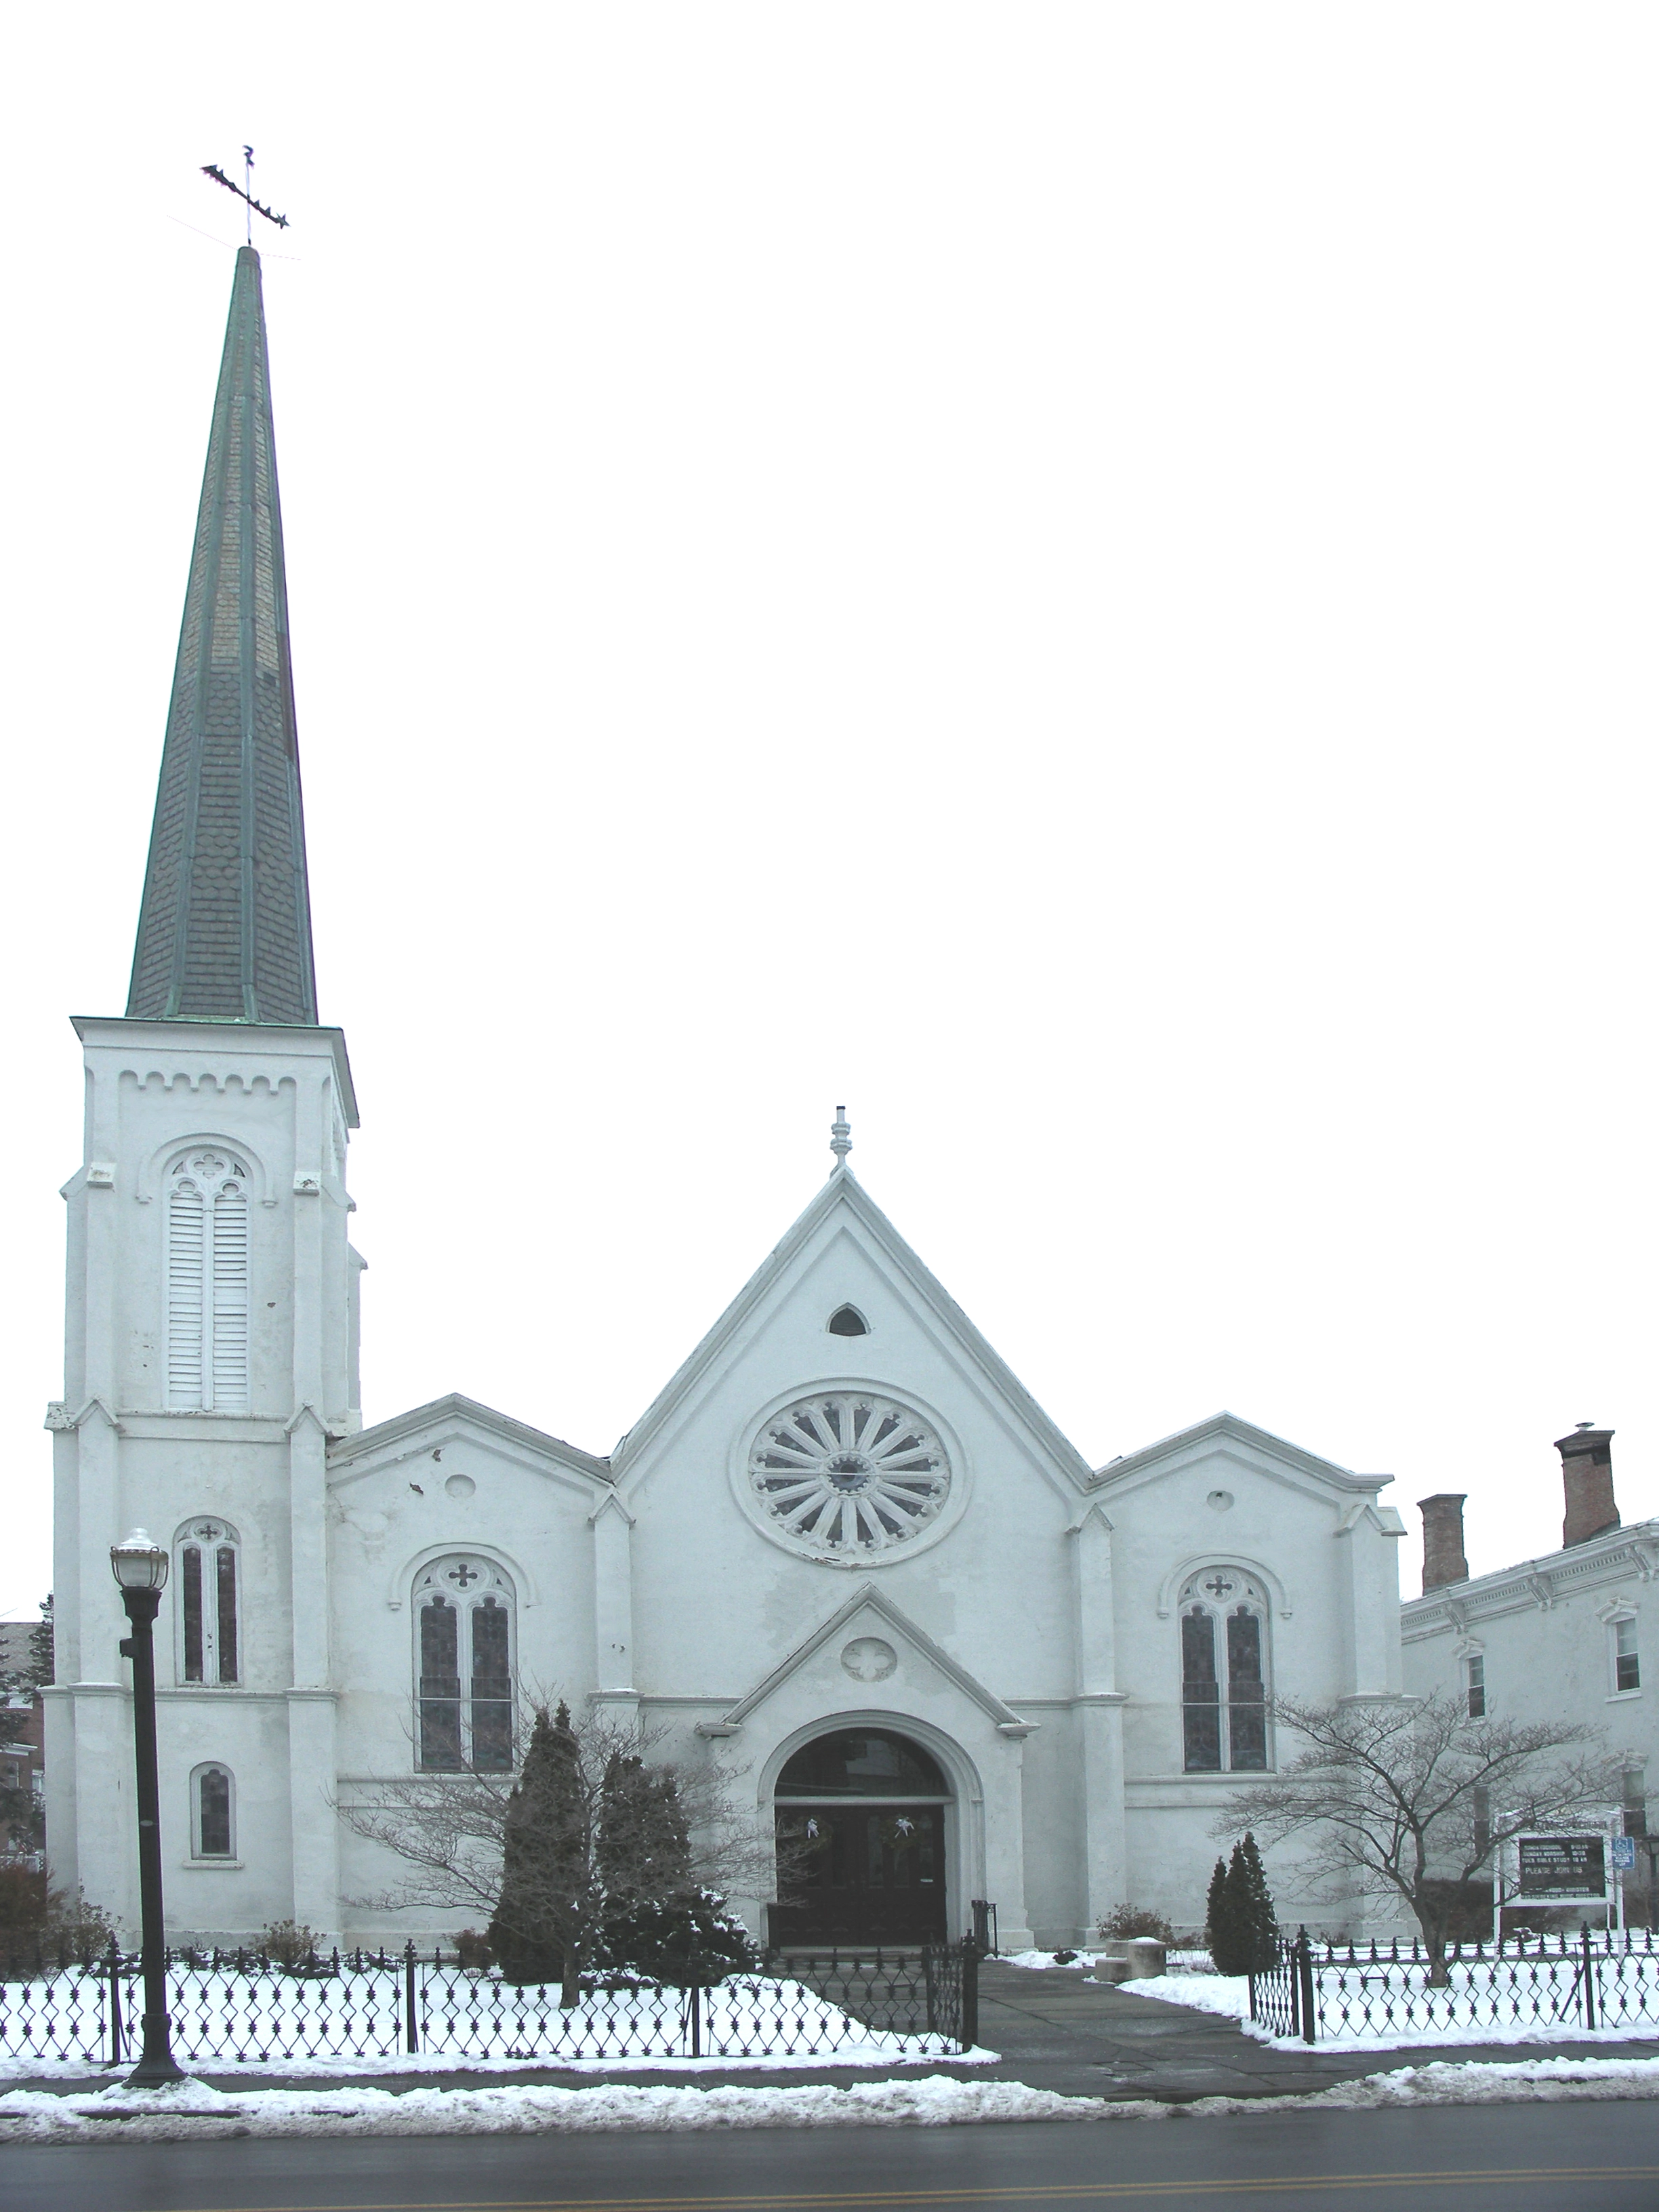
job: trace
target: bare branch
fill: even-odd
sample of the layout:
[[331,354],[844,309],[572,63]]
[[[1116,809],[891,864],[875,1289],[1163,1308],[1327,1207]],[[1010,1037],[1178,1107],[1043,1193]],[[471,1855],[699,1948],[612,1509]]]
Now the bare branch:
[[1215,1828],[1218,1834],[1252,1829],[1261,1840],[1304,1844],[1303,1871],[1328,1894],[1393,1895],[1408,1906],[1419,1925],[1436,1973],[1442,1970],[1449,1917],[1456,1886],[1490,1870],[1501,1845],[1526,1829],[1568,1824],[1613,1793],[1611,1766],[1596,1732],[1577,1723],[1520,1723],[1495,1717],[1471,1719],[1461,1700],[1432,1698],[1322,1705],[1285,1698],[1273,1703],[1273,1717],[1305,1747],[1279,1771],[1237,1792]]

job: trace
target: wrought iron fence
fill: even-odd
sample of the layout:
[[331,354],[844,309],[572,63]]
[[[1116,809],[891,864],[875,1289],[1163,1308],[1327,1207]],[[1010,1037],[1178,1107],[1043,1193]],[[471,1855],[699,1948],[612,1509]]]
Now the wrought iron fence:
[[1282,1947],[1273,1967],[1250,1976],[1250,2019],[1278,2035],[1315,2040],[1413,2032],[1489,2030],[1496,2043],[1520,2030],[1565,2027],[1595,2028],[1659,2027],[1659,1957],[1651,1930],[1593,1932],[1585,1928],[1577,1935],[1506,1936],[1501,1942],[1448,1945],[1445,1983],[1431,1981],[1431,1962],[1421,1943],[1342,1947],[1315,1943],[1304,1930]]
[[[977,2032],[977,1955],[970,1944],[939,1945],[906,1954],[770,1955],[757,1972],[698,1972],[694,1960],[682,1982],[664,1984],[627,1975],[584,1976],[576,2005],[563,2007],[559,1984],[515,1984],[441,1952],[417,1953],[411,1943],[401,1953],[336,1953],[283,1962],[256,1953],[170,1952],[167,1984],[173,2051],[184,2065],[268,2063],[295,2059],[389,2057],[403,2054],[550,2062],[814,2057],[854,2061],[944,2057],[971,2046]],[[112,1948],[105,1957],[82,1960],[40,1949],[0,1960],[0,2054],[118,2063],[135,2055],[141,2005],[139,1957]]]
[[929,1945],[910,1952],[769,1952],[764,1969],[804,1985],[836,2009],[883,2033],[926,2039],[947,2049],[970,2050],[977,2041],[980,1948],[972,1936],[957,1943]]

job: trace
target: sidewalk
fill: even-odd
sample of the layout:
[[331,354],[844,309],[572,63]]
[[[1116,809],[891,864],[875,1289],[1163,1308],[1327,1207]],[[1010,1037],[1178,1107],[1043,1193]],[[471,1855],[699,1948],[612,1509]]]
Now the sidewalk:
[[[1210,2096],[1271,2097],[1310,2094],[1345,2081],[1443,2060],[1452,2063],[1559,2057],[1659,2057],[1659,2036],[1635,2038],[1613,2046],[1579,2043],[1474,2045],[1323,2054],[1316,2045],[1291,2053],[1259,2044],[1224,2018],[1085,1980],[1075,1971],[1016,1969],[988,1959],[981,1966],[980,2043],[1002,2054],[995,2065],[971,2065],[945,2058],[903,2067],[842,2067],[576,2069],[532,2064],[509,2071],[443,2071],[302,2076],[203,2070],[198,2076],[217,2089],[376,2087],[385,2090],[490,2088],[535,2083],[576,2089],[614,2083],[641,2087],[837,2087],[934,2075],[967,2081],[1006,2081],[1072,2096],[1179,2103]],[[125,2075],[124,2067],[92,2080],[17,2081],[6,2087],[79,2094]]]

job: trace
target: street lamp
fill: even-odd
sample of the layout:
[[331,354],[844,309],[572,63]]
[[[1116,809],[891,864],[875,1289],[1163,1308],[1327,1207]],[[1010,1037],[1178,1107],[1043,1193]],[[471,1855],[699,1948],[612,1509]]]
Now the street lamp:
[[153,1631],[168,1571],[168,1553],[140,1528],[111,1549],[111,1564],[133,1632],[120,1643],[120,1654],[132,1661],[142,1940],[142,1969],[144,1990],[142,2057],[127,2081],[133,2087],[163,2086],[185,2078],[172,2057],[167,2002],[166,1954],[160,1836]]

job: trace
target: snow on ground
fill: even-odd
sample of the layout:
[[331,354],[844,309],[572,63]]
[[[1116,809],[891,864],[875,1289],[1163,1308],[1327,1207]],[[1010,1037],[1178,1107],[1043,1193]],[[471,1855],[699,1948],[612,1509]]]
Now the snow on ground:
[[605,2086],[578,2089],[538,2085],[475,2090],[414,2089],[399,2094],[381,2088],[222,2093],[195,2081],[171,2092],[134,2092],[121,2086],[89,2096],[15,2090],[0,2094],[0,2142],[194,2140],[203,2136],[443,2135],[637,2130],[708,2130],[792,2125],[942,2125],[969,2121],[1091,2118],[1107,2107],[1015,2083],[963,2082],[933,2076],[851,2087],[756,2088]]
[[[995,1955],[997,1964],[1028,1969],[1075,1968],[1085,1972],[1093,1968],[1100,1960],[1110,1954],[1098,1949],[1078,1950],[1064,1959],[1056,1952],[1040,1949],[1028,1949]],[[1165,1957],[1170,1974],[1212,1976],[1214,1972],[1208,1952],[1200,1949],[1169,1949]]]
[[1026,1949],[1013,1953],[996,1954],[996,1964],[1034,1970],[1041,1969],[1075,1967],[1081,1971],[1091,1969],[1103,1954],[1094,1951],[1080,1951],[1064,1960],[1060,1959],[1055,1953],[1040,1949]]
[[1659,2061],[1560,2058],[1498,2063],[1441,2062],[1361,2078],[1309,2096],[1273,2099],[1213,2098],[1180,2106],[1064,2096],[1017,2083],[960,2082],[944,2075],[840,2088],[647,2087],[612,2084],[579,2089],[538,2086],[459,2091],[358,2089],[220,2092],[196,2081],[168,2092],[135,2092],[120,2084],[91,2096],[20,2090],[0,2093],[0,2143],[178,2141],[246,2136],[419,2136],[622,2130],[703,2130],[787,2126],[948,2125],[993,2121],[1145,2121],[1255,2114],[1268,2117],[1305,2109],[1381,2110],[1429,2106],[1659,2098]]
[[[453,2053],[280,2057],[251,2060],[188,2056],[174,2045],[174,2056],[185,2069],[258,2082],[263,2077],[325,2082],[345,2077],[522,2073],[533,2067],[576,2074],[613,2074],[629,2071],[688,2076],[750,2069],[765,2072],[821,2069],[828,2064],[848,2069],[936,2066],[945,2057],[953,2067],[1000,2064],[1002,2054],[983,2047],[941,2054],[937,2036],[913,2039],[896,2035],[823,2053],[801,2052],[775,2056],[650,2057],[574,2059],[556,2055],[478,2057]],[[0,2056],[0,2082],[103,2081],[131,2067],[131,2057],[118,2067],[87,2059]],[[908,2046],[915,2041],[933,2047],[916,2051]]]
[[[1659,2029],[1626,2026],[1589,2029],[1570,2021],[1546,2023],[1492,2017],[1504,2006],[1483,1996],[1480,2020],[1466,2017],[1471,2007],[1455,1992],[1436,2003],[1437,2024],[1393,2028],[1369,2033],[1321,2033],[1314,2048],[1334,2053],[1455,2046],[1570,2042],[1593,2045],[1619,2045],[1654,2037]],[[1248,1978],[1170,1975],[1117,1984],[1123,1994],[1181,2004],[1231,2019],[1253,2039],[1283,2051],[1307,2050],[1300,2038],[1277,2037],[1249,2021]]]

